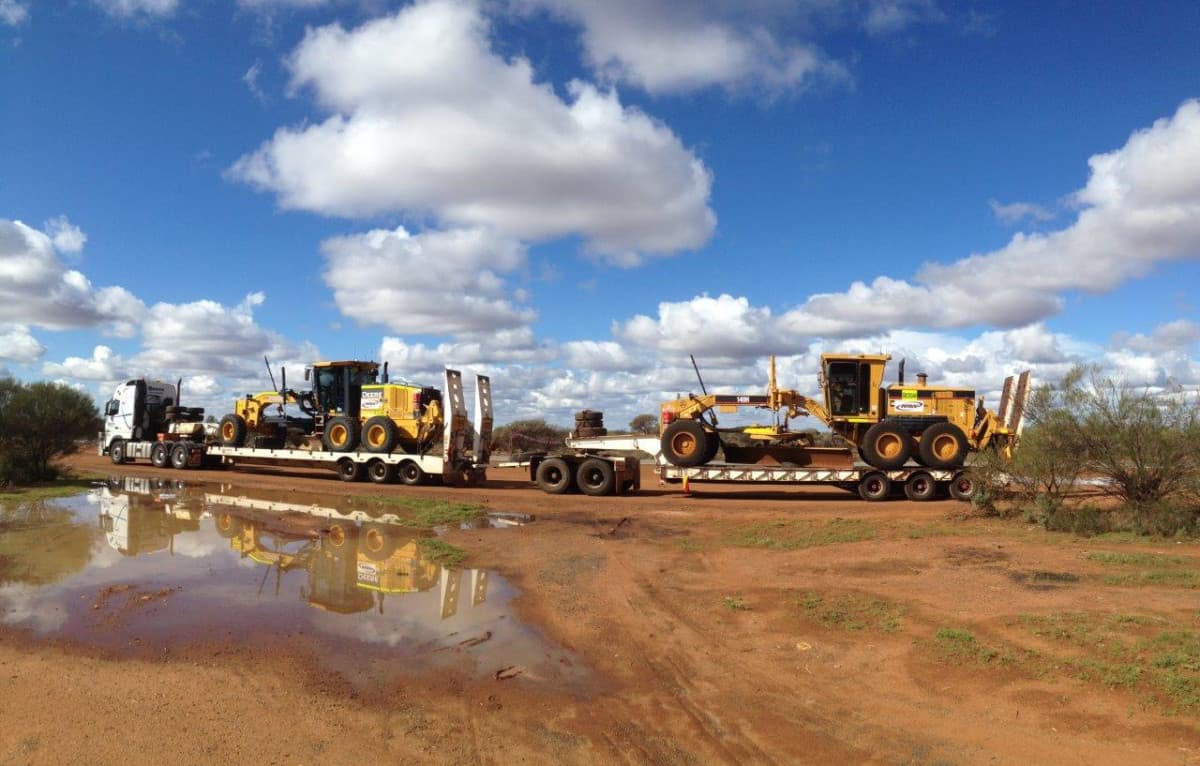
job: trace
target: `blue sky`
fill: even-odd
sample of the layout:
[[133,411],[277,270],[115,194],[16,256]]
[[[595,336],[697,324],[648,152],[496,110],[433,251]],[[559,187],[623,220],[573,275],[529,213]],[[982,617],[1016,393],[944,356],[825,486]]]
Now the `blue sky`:
[[137,375],[186,378],[193,397],[219,414],[234,396],[263,386],[262,355],[295,371],[314,358],[385,357],[402,376],[434,383],[445,365],[493,375],[499,421],[534,416],[568,423],[573,409],[603,408],[614,426],[693,385],[687,354],[696,354],[711,385],[743,390],[762,387],[767,354],[779,353],[783,383],[812,392],[821,351],[887,351],[941,380],[994,393],[1005,375],[1029,367],[1049,381],[1077,362],[1092,362],[1136,385],[1200,387],[1200,271],[1200,5],[1189,3],[1014,3],[919,0],[693,0],[428,0],[411,4],[373,0],[0,0],[0,367],[19,378],[61,380],[105,399],[115,382]]

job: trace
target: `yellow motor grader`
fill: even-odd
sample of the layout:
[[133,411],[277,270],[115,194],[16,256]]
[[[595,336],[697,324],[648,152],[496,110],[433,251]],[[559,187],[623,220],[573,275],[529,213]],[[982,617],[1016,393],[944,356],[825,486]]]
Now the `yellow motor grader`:
[[[789,419],[813,416],[856,449],[863,462],[885,471],[899,468],[912,459],[929,468],[948,469],[962,466],[969,452],[994,447],[1011,453],[1019,436],[1025,400],[1029,390],[1029,370],[1019,374],[1014,390],[1014,377],[1006,378],[998,414],[986,409],[973,390],[929,385],[924,374],[918,375],[916,384],[905,383],[902,360],[897,383],[884,387],[883,376],[890,355],[823,355],[820,378],[824,402],[776,386],[775,357],[771,358],[767,395],[707,394],[701,381],[702,393],[662,403],[660,414],[660,434],[663,457],[674,465],[687,467],[708,464],[724,445],[720,434],[739,433],[762,444],[791,448],[789,457],[822,451],[807,444],[807,432],[788,430]],[[772,425],[727,429],[718,428],[717,412],[728,413],[747,407],[770,410],[775,417]],[[825,451],[827,457],[834,452],[851,462],[854,454],[842,449]]]
[[[249,444],[263,447],[308,446],[336,452],[352,452],[359,448],[373,453],[388,453],[398,450],[411,453],[425,453],[436,441],[444,427],[441,391],[436,388],[389,382],[386,361],[380,377],[380,367],[375,361],[318,361],[305,369],[305,379],[312,383],[309,391],[298,392],[286,387],[286,370],[282,374],[282,386],[276,390],[246,395],[235,402],[234,412],[222,418],[217,432],[222,445],[237,447]],[[286,405],[296,405],[302,416],[287,415]]]

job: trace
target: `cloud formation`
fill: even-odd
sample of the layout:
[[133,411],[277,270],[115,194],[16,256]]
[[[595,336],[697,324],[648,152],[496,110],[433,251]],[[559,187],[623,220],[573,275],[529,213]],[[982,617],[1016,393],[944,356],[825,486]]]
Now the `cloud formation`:
[[545,10],[580,27],[586,63],[603,80],[632,84],[651,93],[683,92],[712,86],[729,88],[754,87],[771,91],[802,88],[815,82],[849,80],[845,67],[829,58],[814,44],[782,37],[777,30],[797,10],[780,3],[747,4],[713,0],[682,3],[665,0],[515,0],[512,4],[518,11]]
[[167,17],[173,15],[179,8],[179,0],[92,0],[98,7],[111,16],[127,19],[137,17]]
[[1052,233],[1016,234],[1006,246],[990,253],[973,255],[948,265],[928,263],[916,274],[915,283],[883,276],[870,283],[854,282],[846,292],[816,294],[784,318],[792,331],[825,336],[847,336],[898,327],[954,328],[981,324],[1015,328],[1060,312],[1065,291],[1105,292],[1151,271],[1159,263],[1200,258],[1200,175],[1193,170],[1200,165],[1200,101],[1190,100],[1181,105],[1175,114],[1133,134],[1122,148],[1089,158],[1091,173],[1086,186],[1071,197],[1081,209],[1074,224]]
[[0,0],[0,22],[6,25],[15,27],[27,21],[29,17],[28,5],[18,0]]
[[322,244],[327,266],[323,276],[340,311],[363,325],[381,326],[398,333],[457,335],[475,332],[511,330],[530,323],[537,315],[530,309],[517,307],[506,295],[505,277],[526,264],[526,249],[514,240],[480,228],[433,231],[413,235],[400,226],[394,230],[374,230],[364,234],[330,238]]
[[56,330],[99,327],[111,334],[121,337],[131,337],[145,311],[144,304],[123,287],[94,288],[89,280],[79,271],[67,268],[59,258],[55,246],[56,242],[65,243],[67,247],[81,246],[86,236],[63,219],[54,237],[16,221],[0,219],[0,322],[10,322]]
[[664,124],[621,104],[617,94],[580,81],[569,83],[565,100],[550,85],[537,83],[527,59],[504,59],[490,48],[489,27],[477,3],[466,0],[425,0],[349,31],[337,24],[309,30],[288,60],[292,89],[311,89],[321,107],[333,112],[324,122],[281,128],[256,151],[239,158],[227,175],[277,195],[281,207],[359,219],[385,213],[433,214],[442,228],[483,227],[526,242],[578,235],[588,249],[621,263],[635,263],[643,254],[675,252],[704,245],[715,227],[715,216],[708,206],[711,173]]

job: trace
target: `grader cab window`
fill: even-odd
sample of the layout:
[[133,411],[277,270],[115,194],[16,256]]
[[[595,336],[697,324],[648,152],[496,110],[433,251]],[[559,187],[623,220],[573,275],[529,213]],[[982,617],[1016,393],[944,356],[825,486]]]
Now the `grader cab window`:
[[870,368],[868,364],[854,361],[835,361],[828,363],[825,375],[828,387],[828,405],[831,414],[835,416],[852,416],[869,411],[871,395],[870,386]]

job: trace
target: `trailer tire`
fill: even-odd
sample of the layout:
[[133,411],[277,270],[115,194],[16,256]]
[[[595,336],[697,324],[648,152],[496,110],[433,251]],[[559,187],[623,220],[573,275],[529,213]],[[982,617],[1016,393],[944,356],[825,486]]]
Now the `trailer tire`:
[[912,454],[913,440],[907,432],[895,424],[887,421],[882,421],[872,426],[866,433],[862,447],[863,457],[870,466],[885,470],[898,469],[904,465]]
[[369,523],[364,525],[360,533],[359,549],[367,559],[378,562],[388,559],[397,549],[397,541],[386,524]]
[[157,468],[166,468],[170,461],[169,445],[165,442],[157,442],[151,447],[150,454],[150,462]]
[[558,458],[550,458],[540,462],[536,470],[535,481],[542,490],[551,494],[564,494],[570,492],[574,485],[574,477],[570,467],[565,460]]
[[367,420],[362,430],[362,442],[365,449],[373,453],[391,453],[395,448],[398,437],[396,425],[391,419],[385,416],[375,416]]
[[362,481],[364,470],[362,465],[349,458],[343,458],[337,462],[336,469],[339,479],[345,482],[351,482]]
[[242,531],[243,525],[243,519],[228,513],[217,513],[213,519],[214,525],[220,537],[227,539],[235,537]]
[[425,479],[425,474],[421,467],[414,461],[410,460],[405,460],[399,466],[399,477],[401,482],[406,485],[413,486],[418,485],[423,483]]
[[974,478],[966,471],[960,471],[953,477],[948,486],[949,494],[953,499],[965,502],[971,502],[977,491],[977,484]]
[[583,494],[590,496],[603,496],[613,494],[615,489],[615,473],[611,463],[600,458],[592,457],[581,462],[576,473],[576,483]]
[[118,465],[130,462],[128,458],[125,441],[120,439],[114,439],[109,446],[109,454],[111,462]]
[[690,467],[704,464],[708,455],[710,436],[700,421],[693,419],[681,419],[672,423],[664,430],[661,440],[662,451],[665,458],[674,465],[682,467]]
[[860,498],[867,501],[872,502],[883,500],[887,498],[891,490],[891,481],[883,472],[869,472],[860,479],[857,487]]
[[910,475],[904,485],[904,491],[907,498],[912,501],[921,502],[932,500],[937,495],[937,484],[933,477],[928,472],[918,471]]
[[222,446],[233,447],[240,447],[244,444],[247,433],[247,425],[245,419],[235,414],[227,414],[221,419],[218,430]]
[[943,469],[962,466],[968,451],[968,444],[965,436],[959,427],[948,421],[932,425],[922,433],[918,449],[921,462],[928,467]]
[[178,470],[182,470],[187,469],[190,457],[190,451],[188,445],[184,443],[178,443],[171,449],[170,458],[172,467]]
[[349,452],[353,451],[359,439],[359,425],[357,421],[345,416],[336,416],[329,419],[325,426],[323,437],[323,442],[327,450],[334,452]]
[[377,458],[370,461],[367,465],[366,470],[368,478],[374,483],[384,484],[394,482],[396,478],[397,472],[395,464],[386,463],[382,460]]

